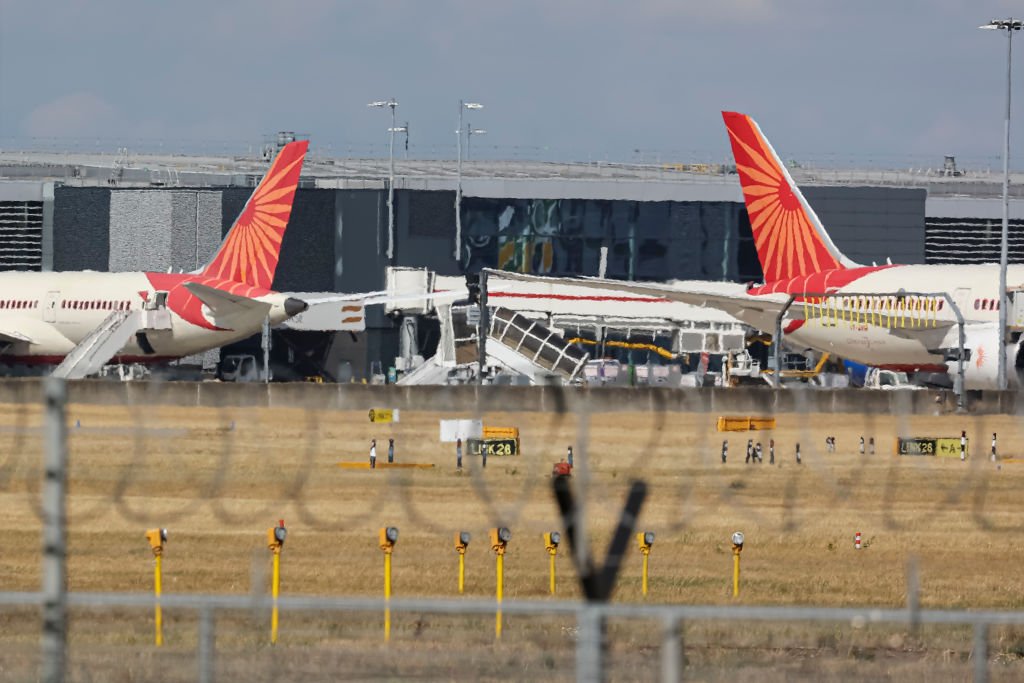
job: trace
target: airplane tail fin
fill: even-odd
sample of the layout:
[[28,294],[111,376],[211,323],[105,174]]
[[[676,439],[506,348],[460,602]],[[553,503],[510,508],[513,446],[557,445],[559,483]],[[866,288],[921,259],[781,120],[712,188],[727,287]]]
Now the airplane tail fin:
[[767,282],[789,279],[827,270],[840,269],[857,265],[842,254],[832,241],[814,211],[804,197],[774,150],[752,118],[737,112],[722,112],[729,136],[759,259]]
[[269,170],[250,197],[213,258],[199,273],[205,276],[238,282],[265,289],[271,288],[278,262],[281,244],[289,219],[303,161],[308,148],[308,141],[297,141],[285,145],[274,160]]

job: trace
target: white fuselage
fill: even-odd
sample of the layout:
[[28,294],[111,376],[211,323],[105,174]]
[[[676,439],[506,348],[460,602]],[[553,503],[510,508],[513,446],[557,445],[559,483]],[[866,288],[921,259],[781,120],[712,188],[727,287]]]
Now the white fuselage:
[[[901,335],[896,327],[872,324],[867,320],[841,314],[810,320],[784,335],[789,344],[832,353],[841,357],[876,366],[911,366],[943,363],[941,357],[927,351],[940,347],[956,317],[952,307],[944,304],[941,309],[917,318],[935,319],[939,324],[930,335],[927,326],[910,326],[909,320],[903,324],[916,334]],[[998,265],[899,265],[868,272],[845,284],[834,286],[825,281],[823,287],[810,285],[802,292],[813,293],[861,294],[887,296],[901,292],[939,295],[946,292],[955,302],[968,326],[997,324],[999,315]],[[752,309],[731,311],[736,317],[766,332],[773,332],[775,324],[774,316]],[[1009,266],[1007,276],[1008,289],[1024,286],[1024,266]],[[800,295],[802,290],[791,282],[786,293]],[[850,300],[846,300],[844,310],[856,307]],[[794,311],[803,304],[793,303]],[[841,306],[844,301],[833,301]]]
[[[182,287],[185,282],[195,280],[195,276],[136,272],[108,273],[86,271],[50,273],[20,272],[0,272],[0,335],[22,335],[32,341],[7,338],[8,345],[0,357],[9,362],[56,363],[116,311],[144,310],[147,301],[154,301],[158,291],[179,290],[169,298],[168,310],[170,323],[167,329],[142,330],[144,344],[135,336],[118,353],[117,358],[143,361],[176,358],[218,347],[247,337],[259,331],[262,320],[231,329],[217,329],[209,310]],[[269,316],[271,324],[278,324],[287,318],[283,306],[286,295],[265,291],[252,299],[270,304]],[[188,302],[185,306],[175,305],[175,301]]]

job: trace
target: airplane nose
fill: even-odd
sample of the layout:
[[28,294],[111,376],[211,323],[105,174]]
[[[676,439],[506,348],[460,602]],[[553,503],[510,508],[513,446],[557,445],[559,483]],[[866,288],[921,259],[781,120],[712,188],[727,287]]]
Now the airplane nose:
[[290,318],[307,310],[309,306],[308,303],[300,299],[292,297],[288,297],[285,301],[283,306],[286,313]]

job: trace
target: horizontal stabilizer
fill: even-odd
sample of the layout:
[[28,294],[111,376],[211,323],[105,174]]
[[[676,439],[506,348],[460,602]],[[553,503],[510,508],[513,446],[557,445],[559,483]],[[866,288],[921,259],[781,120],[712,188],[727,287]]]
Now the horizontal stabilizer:
[[253,321],[263,320],[268,314],[271,308],[271,304],[246,297],[230,293],[208,286],[193,282],[187,282],[184,286],[210,310],[215,325],[223,329],[233,329],[249,325]]

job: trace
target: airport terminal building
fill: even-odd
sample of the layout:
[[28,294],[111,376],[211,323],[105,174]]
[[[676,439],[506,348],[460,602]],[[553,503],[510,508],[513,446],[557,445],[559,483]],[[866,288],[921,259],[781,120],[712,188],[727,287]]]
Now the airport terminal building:
[[[737,177],[726,167],[592,163],[464,162],[460,179],[454,162],[395,161],[393,228],[389,222],[388,161],[319,158],[314,152],[307,160],[283,244],[274,289],[291,292],[367,292],[383,290],[386,266],[422,267],[442,275],[473,274],[486,267],[538,274],[599,276],[629,280],[697,279],[754,282],[762,278]],[[201,267],[215,250],[268,165],[265,159],[164,156],[119,156],[0,152],[0,268],[9,270],[188,271]],[[986,174],[926,172],[812,171],[794,167],[792,173],[839,248],[860,263],[973,263],[998,261],[1002,209],[1000,178]],[[334,345],[355,378],[366,377],[375,363],[388,367],[398,352],[399,324],[378,306],[367,308],[365,335],[275,332],[275,344],[293,365]],[[1011,204],[1010,262],[1024,262],[1024,191],[1017,184]],[[423,325],[421,347],[430,348],[431,327]],[[456,188],[462,184],[461,216],[456,221]]]

